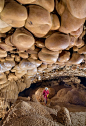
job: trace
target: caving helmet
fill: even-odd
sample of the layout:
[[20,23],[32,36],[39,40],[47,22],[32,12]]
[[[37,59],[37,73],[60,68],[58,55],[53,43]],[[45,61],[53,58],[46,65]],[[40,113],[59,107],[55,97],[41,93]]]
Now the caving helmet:
[[45,90],[48,90],[48,87],[45,87]]

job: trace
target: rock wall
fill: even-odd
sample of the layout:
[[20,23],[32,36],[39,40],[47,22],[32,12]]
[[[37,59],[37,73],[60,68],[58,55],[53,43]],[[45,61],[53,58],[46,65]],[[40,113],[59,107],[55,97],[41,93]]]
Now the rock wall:
[[[18,96],[18,93],[22,91],[26,88],[30,87],[31,83],[35,83],[44,80],[48,80],[56,78],[60,76],[72,76],[72,80],[76,76],[81,76],[86,77],[86,42],[85,44],[86,38],[86,21],[85,23],[86,17],[86,0],[81,1],[81,0],[76,1],[70,0],[72,1],[66,0],[24,0],[1,0],[0,3],[0,101],[1,99],[0,106],[0,111],[2,110],[4,102],[6,102],[5,108],[3,112],[4,113],[7,106],[10,107],[9,102],[14,103]],[[67,85],[72,85],[74,88],[74,84],[69,81],[68,80]],[[80,84],[76,84],[76,87],[80,88]],[[2,111],[0,116],[2,118]],[[85,88],[83,85],[81,88]],[[78,81],[78,79],[75,80]]]

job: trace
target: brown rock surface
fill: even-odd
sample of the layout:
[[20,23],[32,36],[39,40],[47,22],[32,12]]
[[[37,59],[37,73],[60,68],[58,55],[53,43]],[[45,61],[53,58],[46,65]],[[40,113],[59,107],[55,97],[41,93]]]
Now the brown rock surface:
[[[63,125],[57,122],[57,108],[59,111],[62,107],[66,107],[70,112],[71,121],[71,125],[76,126],[80,125],[85,126],[84,121],[85,123],[86,118],[85,114],[86,100],[85,96],[86,94],[86,87],[82,84],[82,81],[77,77],[86,77],[86,24],[85,19],[86,21],[85,12],[86,8],[85,7],[86,3],[85,0],[81,1],[71,0],[39,0],[0,0],[0,118],[5,116],[6,112],[7,115],[4,125],[29,125],[34,126],[32,125],[40,126],[38,125],[49,126],[57,126],[57,125],[61,126]],[[50,94],[48,98],[48,102],[47,107],[43,106],[45,101],[37,100],[37,98],[42,100],[41,95],[40,97],[42,89],[38,94],[36,99],[36,94],[38,89],[46,87],[47,86],[49,88]],[[18,97],[18,94],[29,98],[29,103],[23,102],[24,98],[23,97],[21,103],[16,104],[15,108],[20,110],[16,111],[14,110],[9,110],[12,104],[14,104]],[[14,111],[17,116],[10,119],[8,114]],[[29,108],[30,111],[26,110],[29,115],[26,117],[26,113],[24,107]],[[19,105],[24,105],[23,109],[16,108]],[[24,117],[21,117],[18,112],[25,113]],[[29,88],[26,93],[21,92],[27,88]],[[43,112],[47,114],[41,115],[38,111]],[[66,126],[68,124],[63,120]],[[36,89],[32,88],[36,85]],[[37,109],[37,115],[35,113]],[[63,113],[63,118],[65,115]],[[18,116],[20,118],[20,122],[19,120]],[[31,102],[31,100],[35,102]],[[45,81],[48,80],[48,82]]]
[[53,33],[52,35],[45,40],[45,46],[49,49],[53,51],[57,51],[61,50],[66,49],[69,45],[70,40],[69,35],[58,33]]
[[18,49],[22,51],[23,49],[23,51],[28,49],[33,45],[35,40],[34,39],[31,33],[23,28],[19,29],[17,29],[12,36],[12,44],[18,48]]
[[29,14],[26,22],[25,27],[30,31],[37,37],[42,37],[47,34],[50,29],[51,29],[52,24],[50,14],[48,11],[40,6],[34,5],[29,5],[28,8],[30,13]]
[[59,122],[66,126],[71,126],[71,120],[69,112],[67,108],[64,107],[59,110],[61,111],[58,111],[57,116],[57,118],[58,122]]
[[28,4],[34,2],[36,0],[16,0],[22,4]]
[[83,1],[79,0],[77,3],[77,0],[72,1],[74,0],[67,0],[67,6],[71,14],[77,18],[81,19],[86,17],[86,12],[85,14],[86,10],[86,1],[84,0]]
[[19,4],[13,0],[11,1],[9,1],[5,6],[1,13],[1,19],[8,24],[13,27],[20,27],[24,26],[25,21],[27,18],[27,11],[25,7]]
[[[71,14],[67,8],[66,8],[61,16],[61,26],[59,30],[59,31],[65,33],[70,33],[70,32],[78,30],[82,25],[84,23],[85,19],[79,19],[75,17]],[[71,22],[72,22],[72,23],[71,24]]]
[[59,54],[59,56],[58,61],[61,62],[67,62],[70,58],[70,52],[66,51],[63,51],[63,52]]
[[51,30],[55,30],[59,29],[60,25],[60,22],[58,16],[55,14],[51,14],[52,24]]
[[1,0],[0,3],[0,12],[3,10],[5,1],[3,0]]
[[54,9],[54,0],[47,0],[49,1],[43,0],[36,0],[30,4],[35,4],[41,6],[50,12],[52,12]]

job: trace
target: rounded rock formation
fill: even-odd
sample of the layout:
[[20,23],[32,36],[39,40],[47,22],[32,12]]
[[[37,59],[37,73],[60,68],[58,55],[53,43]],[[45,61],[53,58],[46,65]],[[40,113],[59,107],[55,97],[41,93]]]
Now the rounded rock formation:
[[69,35],[58,33],[53,33],[52,35],[48,37],[45,41],[45,46],[49,49],[53,51],[57,51],[66,49],[69,45],[70,41],[70,39]]
[[0,15],[2,20],[8,24],[13,27],[20,27],[24,26],[25,21],[27,18],[27,11],[25,7],[19,4],[13,0],[12,0],[8,2],[5,6]]
[[30,48],[31,48],[31,47],[34,43],[35,41],[31,33],[23,28],[19,29],[17,29],[12,36],[12,44],[18,48],[19,50],[24,51]]
[[75,0],[67,0],[67,6],[71,14],[75,17],[79,19],[86,18],[86,0],[77,0],[79,1]]
[[61,51],[63,52],[59,54],[59,56],[58,61],[64,63],[62,62],[67,62],[70,58],[70,52],[66,51]]
[[77,30],[84,24],[85,20],[86,19],[79,19],[75,17],[71,14],[67,8],[66,8],[61,16],[61,27],[59,29],[60,32],[67,33],[71,33],[72,31],[76,31]]
[[34,5],[30,5],[28,6],[29,12],[29,13],[28,17],[26,21],[25,27],[30,31],[37,37],[42,37],[48,33],[48,32],[51,28],[52,24],[50,14],[48,11],[40,6]]

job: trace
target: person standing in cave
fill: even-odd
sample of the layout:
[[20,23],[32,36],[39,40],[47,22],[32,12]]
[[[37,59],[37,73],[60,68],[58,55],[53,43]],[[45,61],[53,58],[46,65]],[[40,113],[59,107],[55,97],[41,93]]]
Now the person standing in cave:
[[47,87],[46,86],[44,91],[43,92],[44,100],[45,106],[47,103],[47,97],[49,96],[49,92]]

